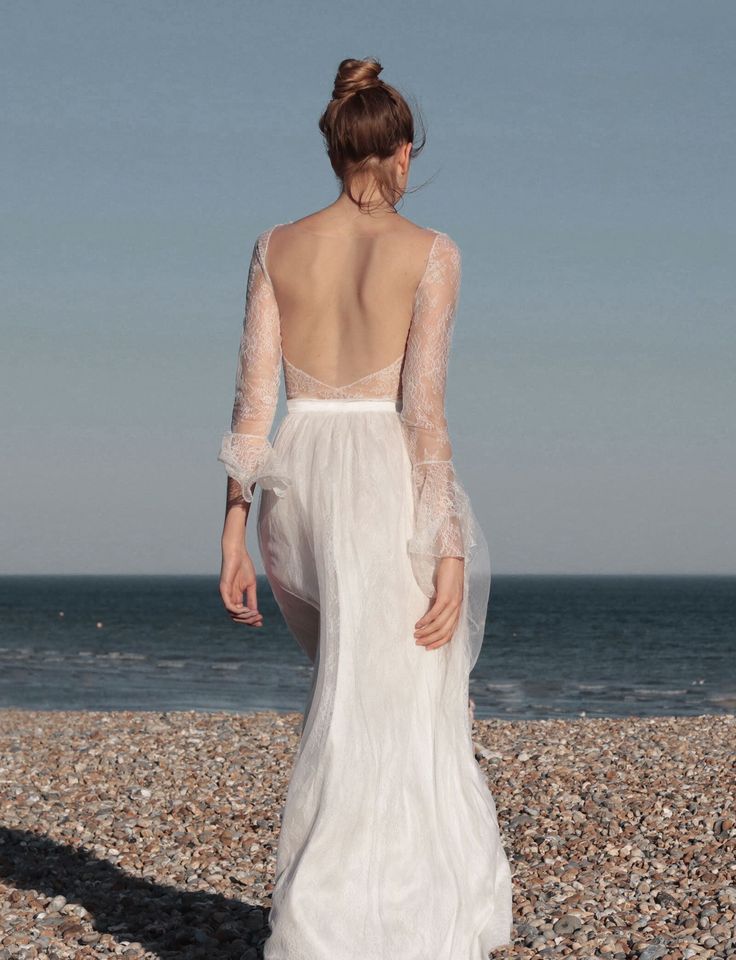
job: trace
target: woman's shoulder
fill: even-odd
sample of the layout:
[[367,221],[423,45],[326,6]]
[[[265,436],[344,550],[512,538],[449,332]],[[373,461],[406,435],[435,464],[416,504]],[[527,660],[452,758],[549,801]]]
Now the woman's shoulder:
[[403,217],[402,234],[403,249],[413,249],[416,260],[423,268],[423,277],[433,274],[437,269],[445,269],[449,266],[460,267],[461,254],[459,245],[451,235],[446,231],[436,227],[417,224]]
[[276,223],[262,230],[257,234],[256,241],[257,245],[262,248],[267,245],[272,235],[277,229],[285,227],[294,222],[292,221],[288,221],[285,223]]
[[424,277],[434,277],[441,273],[445,273],[449,270],[460,273],[462,257],[459,245],[451,235],[445,231],[433,228],[426,228],[433,238],[429,242],[429,251],[427,257],[427,264]]
[[441,229],[433,227],[419,227],[424,236],[423,241],[428,252],[428,261],[449,260],[455,262],[460,262],[461,252],[458,242],[449,233]]
[[455,241],[450,234],[443,230],[432,226],[427,226],[418,224],[406,218],[402,217],[401,219],[406,226],[406,235],[415,237],[419,242],[432,245],[435,241],[446,243],[457,246]]

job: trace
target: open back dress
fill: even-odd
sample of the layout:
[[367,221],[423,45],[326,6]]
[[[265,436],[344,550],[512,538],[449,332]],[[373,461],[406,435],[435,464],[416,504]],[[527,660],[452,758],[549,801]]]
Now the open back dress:
[[[231,426],[222,441],[219,458],[250,503],[256,482],[262,488],[256,524],[266,576],[289,629],[313,665],[297,753],[282,814],[265,960],[484,960],[490,950],[511,941],[512,895],[510,868],[499,833],[495,803],[474,754],[468,708],[469,675],[482,645],[491,577],[487,543],[455,469],[445,413],[445,387],[449,352],[460,287],[460,248],[444,231],[426,231],[432,244],[410,306],[404,349],[391,361],[358,377],[361,365],[380,355],[384,327],[377,321],[352,331],[355,346],[347,360],[338,337],[315,348],[315,354],[338,361],[352,382],[324,382],[284,357],[276,265],[268,260],[270,238],[279,223],[257,237],[250,265]],[[415,643],[414,624],[432,605],[439,557],[464,557],[464,592],[458,625],[450,642],[431,651]],[[387,282],[374,297],[391,297],[390,277],[401,283],[401,252],[393,248],[385,258]],[[270,441],[283,368],[288,410]],[[279,263],[285,309],[296,264]],[[322,243],[327,264],[342,255]]]

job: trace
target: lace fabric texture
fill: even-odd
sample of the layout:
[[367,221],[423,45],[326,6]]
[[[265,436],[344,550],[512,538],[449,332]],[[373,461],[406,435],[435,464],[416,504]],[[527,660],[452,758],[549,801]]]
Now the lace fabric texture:
[[284,497],[292,481],[268,438],[275,418],[282,367],[287,398],[395,399],[401,403],[400,419],[411,464],[415,501],[415,527],[407,546],[417,581],[427,598],[435,595],[437,562],[442,557],[465,558],[466,595],[471,628],[469,641],[471,666],[476,662],[482,642],[488,596],[490,569],[487,547],[465,490],[456,474],[445,411],[447,368],[461,284],[461,253],[455,241],[443,231],[433,231],[435,235],[414,300],[412,317],[404,354],[383,368],[343,386],[325,384],[290,362],[282,353],[279,308],[266,265],[269,240],[276,225],[257,236],[248,273],[245,313],[239,351],[231,428],[223,437],[219,457],[229,475],[238,483],[244,501],[252,502],[255,483]]
[[323,399],[396,399],[400,394],[401,369],[404,359],[403,354],[386,367],[371,373],[347,385],[336,387],[324,383],[292,364],[284,356],[283,361],[287,399],[301,397]]
[[245,310],[237,362],[235,393],[230,430],[223,436],[218,460],[222,462],[228,475],[239,485],[244,501],[252,502],[255,482],[259,482],[263,489],[273,489],[282,497],[291,483],[268,438],[274,419],[279,394],[281,354],[279,312],[272,285],[265,268],[265,254],[270,230],[258,236],[253,250],[248,274]]

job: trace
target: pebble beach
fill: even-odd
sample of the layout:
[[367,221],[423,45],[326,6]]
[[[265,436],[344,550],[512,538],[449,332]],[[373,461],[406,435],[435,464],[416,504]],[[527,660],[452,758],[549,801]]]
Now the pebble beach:
[[[266,935],[280,814],[298,741],[300,714],[171,712],[47,712],[0,709],[0,960],[125,957],[129,960],[259,960]],[[476,719],[472,728],[476,755],[495,799],[501,833],[513,874],[514,920],[513,943],[490,954],[494,958],[572,957],[580,960],[736,957],[736,716],[716,716],[513,721]]]

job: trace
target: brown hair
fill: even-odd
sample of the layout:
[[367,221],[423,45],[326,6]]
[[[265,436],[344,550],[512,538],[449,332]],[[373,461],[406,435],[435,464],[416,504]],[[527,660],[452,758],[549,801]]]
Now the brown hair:
[[415,122],[413,113],[403,95],[395,88],[378,78],[383,66],[374,58],[361,59],[343,59],[338,68],[331,99],[319,121],[319,128],[323,135],[330,162],[335,173],[343,184],[348,195],[362,210],[369,205],[363,203],[362,196],[356,199],[350,190],[350,181],[358,173],[369,167],[376,180],[379,191],[387,202],[394,206],[401,196],[401,192],[383,163],[403,143],[412,142],[411,158],[416,157],[424,147],[426,140],[425,128],[418,110],[417,115],[422,132],[420,143],[415,143]]

